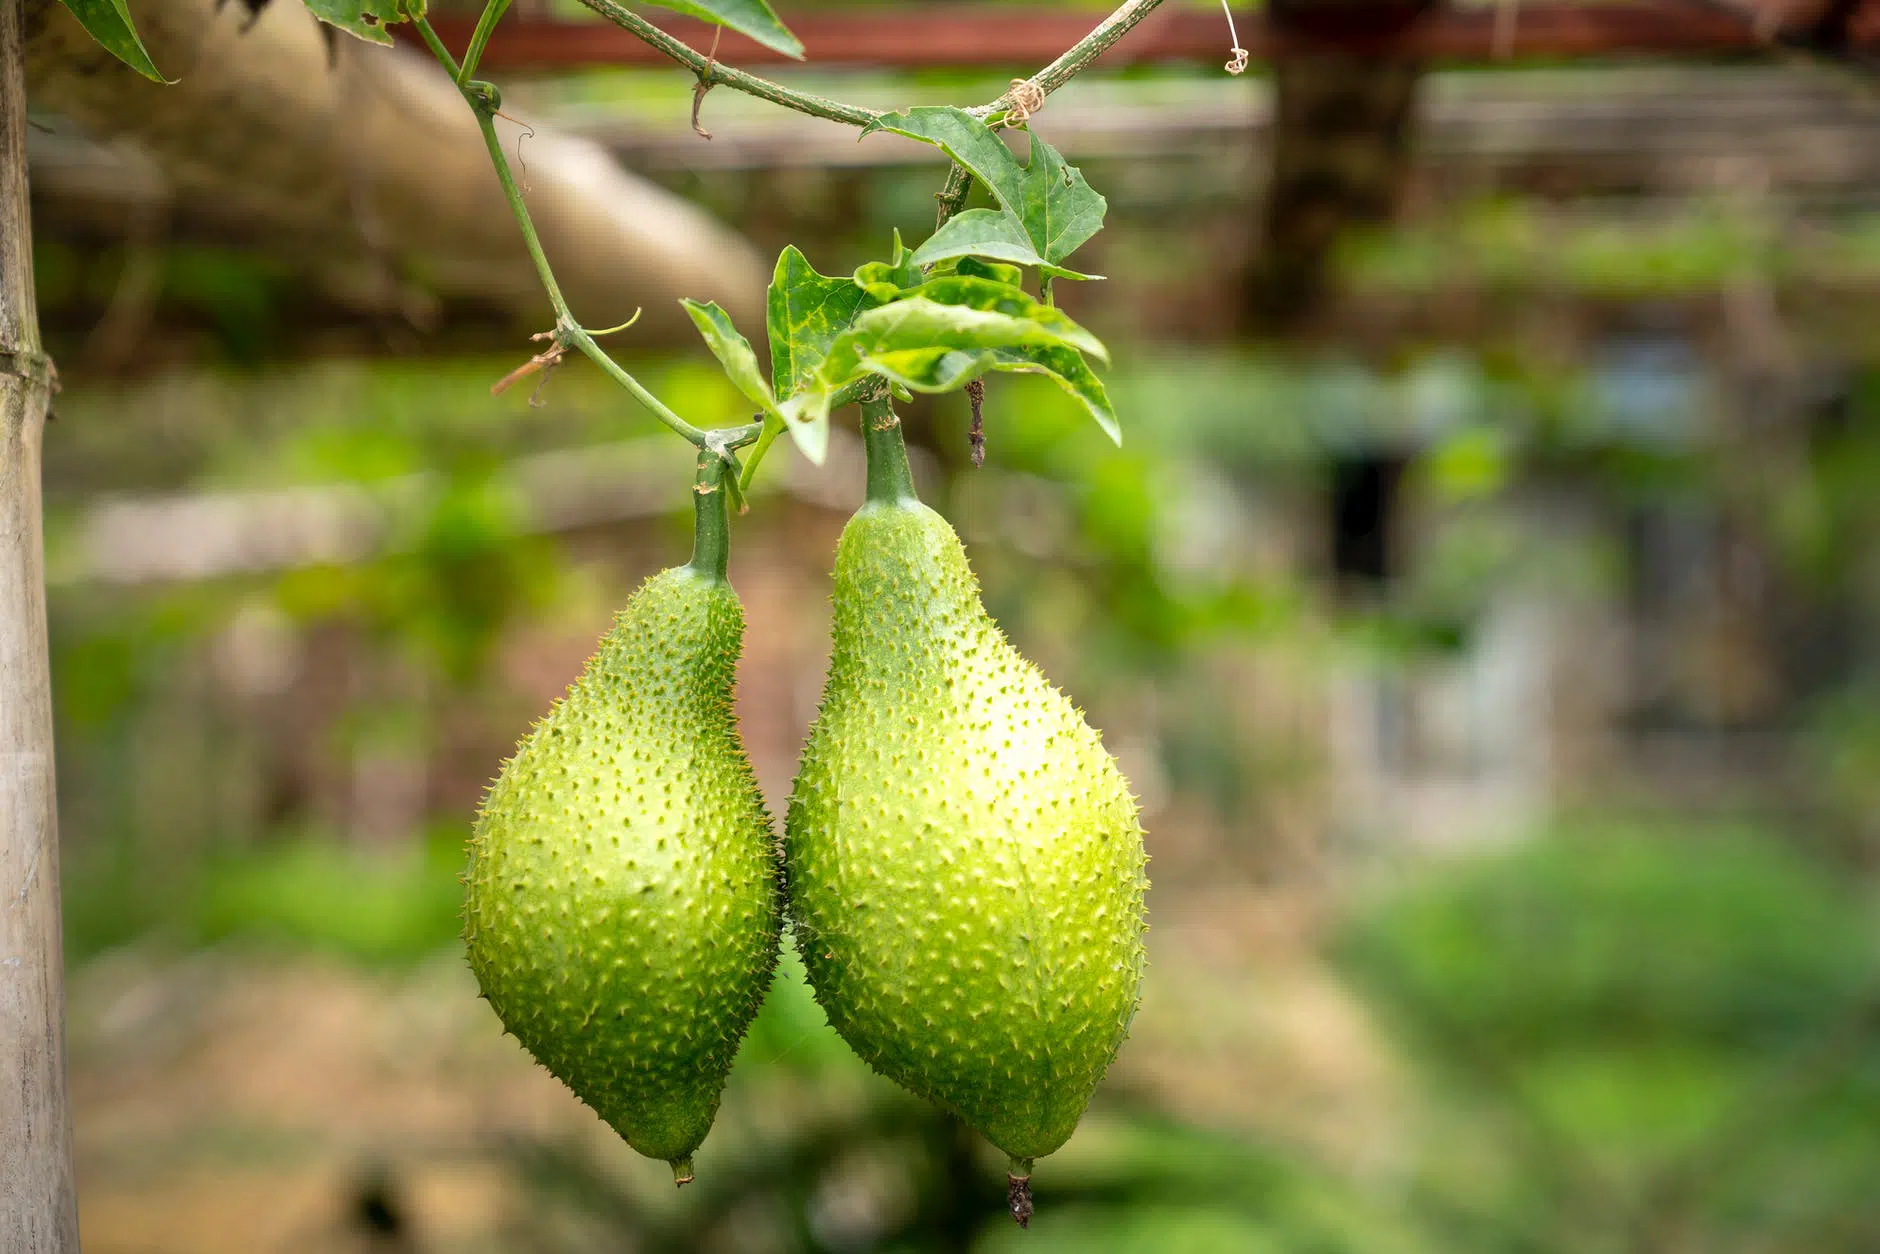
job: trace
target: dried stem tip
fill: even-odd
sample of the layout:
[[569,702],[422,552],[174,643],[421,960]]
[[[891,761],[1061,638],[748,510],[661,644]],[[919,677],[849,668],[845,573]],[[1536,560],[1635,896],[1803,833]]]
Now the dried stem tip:
[[1011,1170],[1008,1176],[1008,1206],[1014,1220],[1022,1228],[1028,1228],[1033,1212],[1033,1203],[1030,1185],[1032,1160],[1014,1158],[1011,1162]]
[[682,1187],[695,1179],[692,1160],[689,1155],[678,1159],[671,1160],[671,1165],[674,1177],[675,1187]]
[[976,468],[983,467],[985,456],[985,440],[983,423],[984,381],[979,378],[968,383],[965,389],[971,405],[971,423],[969,431],[969,441],[972,465]]

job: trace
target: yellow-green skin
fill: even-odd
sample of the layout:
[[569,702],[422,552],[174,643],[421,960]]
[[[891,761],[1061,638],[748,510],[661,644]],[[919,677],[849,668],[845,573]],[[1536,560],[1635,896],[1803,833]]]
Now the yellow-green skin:
[[486,796],[469,849],[465,933],[471,967],[506,1028],[640,1153],[672,1162],[681,1181],[689,1176],[689,1157],[708,1132],[740,1040],[759,1007],[777,960],[781,907],[775,839],[733,720],[731,691],[744,628],[741,607],[728,584],[683,567],[656,574],[630,599],[577,682],[528,735]]
[[834,654],[822,704],[787,811],[786,858],[791,914],[811,982],[833,1025],[868,1063],[906,1088],[954,1110],[1017,1161],[1048,1155],[1067,1141],[1124,1038],[1138,1001],[1143,962],[1145,858],[1136,802],[1110,755],[1076,708],[1012,647],[985,612],[957,535],[939,515],[911,499],[865,505],[843,531],[834,570]]

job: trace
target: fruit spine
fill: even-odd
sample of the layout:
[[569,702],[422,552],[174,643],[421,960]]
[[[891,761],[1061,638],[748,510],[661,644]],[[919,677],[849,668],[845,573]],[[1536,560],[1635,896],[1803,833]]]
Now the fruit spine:
[[787,816],[785,854],[792,915],[811,983],[835,1027],[867,1062],[904,1086],[961,1114],[1013,1159],[1014,1215],[1030,1214],[1022,1186],[1032,1159],[1051,1153],[1069,1137],[1126,1033],[1138,1000],[1143,961],[1145,862],[1137,805],[1115,763],[1075,707],[1012,647],[984,610],[962,547],[951,527],[915,497],[898,422],[884,402],[864,407],[869,499],[843,531],[834,568],[834,649],[823,703],[804,753]]
[[727,535],[723,461],[711,452],[700,454],[693,561],[653,576],[629,599],[578,680],[524,739],[486,795],[470,844],[465,935],[471,967],[505,1027],[640,1153],[670,1161],[679,1184],[691,1179],[691,1156],[711,1126],[738,1045],[761,1003],[777,959],[781,904],[773,833],[732,716],[732,691],[743,631],[742,607],[725,579]]

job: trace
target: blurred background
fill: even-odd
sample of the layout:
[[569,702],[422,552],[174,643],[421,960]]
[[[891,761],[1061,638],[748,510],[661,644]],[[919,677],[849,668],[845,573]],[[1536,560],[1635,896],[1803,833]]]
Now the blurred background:
[[[971,468],[962,396],[917,401],[906,417],[925,497],[959,526],[997,620],[1089,712],[1141,795],[1152,860],[1150,971],[1134,1032],[1078,1136],[1038,1168],[1032,1230],[1004,1216],[1003,1161],[963,1128],[870,1075],[826,1025],[790,959],[744,1049],[693,1186],[678,1194],[499,1032],[460,956],[457,871],[479,791],[643,577],[689,551],[689,452],[583,362],[491,397],[549,322],[461,101],[420,56],[325,38],[292,0],[133,2],[166,89],[89,53],[50,0],[27,0],[38,300],[65,386],[46,436],[46,498],[81,1226],[92,1254],[1081,1251],[1285,1254],[1857,1254],[1880,1241],[1880,83],[1863,4],[1562,0],[1472,8],[1390,0],[1235,10],[1251,71],[1233,78],[1221,11],[1170,4],[1033,121],[1110,200],[1108,227],[1077,259],[1107,282],[1058,285],[1062,304],[1111,344],[1120,450],[1047,384],[999,375],[987,387],[987,464]],[[661,398],[698,423],[740,420],[742,403],[677,314],[677,296],[718,297],[761,348],[761,286],[785,242],[836,274],[930,231],[942,170],[924,149],[711,91],[693,133],[691,79],[568,4],[518,2],[485,63],[505,91],[504,133],[578,315],[593,326],[647,313],[611,347]],[[734,538],[732,573],[750,622],[738,700],[750,753],[779,814],[826,663],[828,562],[861,480],[852,432],[819,470],[780,445]],[[1102,10],[1024,2],[783,9],[812,58],[788,82],[877,107],[987,100],[1077,38]],[[460,48],[475,12],[441,6],[437,25]],[[757,66],[756,48],[727,35],[724,58]],[[703,27],[653,14],[699,47]]]

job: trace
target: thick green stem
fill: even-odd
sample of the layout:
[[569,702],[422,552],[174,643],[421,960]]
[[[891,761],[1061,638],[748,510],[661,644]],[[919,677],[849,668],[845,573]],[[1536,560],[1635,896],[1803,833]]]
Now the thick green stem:
[[890,398],[863,401],[861,407],[863,435],[867,462],[866,498],[869,503],[884,504],[918,501],[899,418],[895,415]]
[[700,450],[694,487],[695,503],[695,528],[693,553],[688,567],[697,577],[721,583],[727,577],[729,530],[726,483],[727,464],[723,457],[711,450]]

